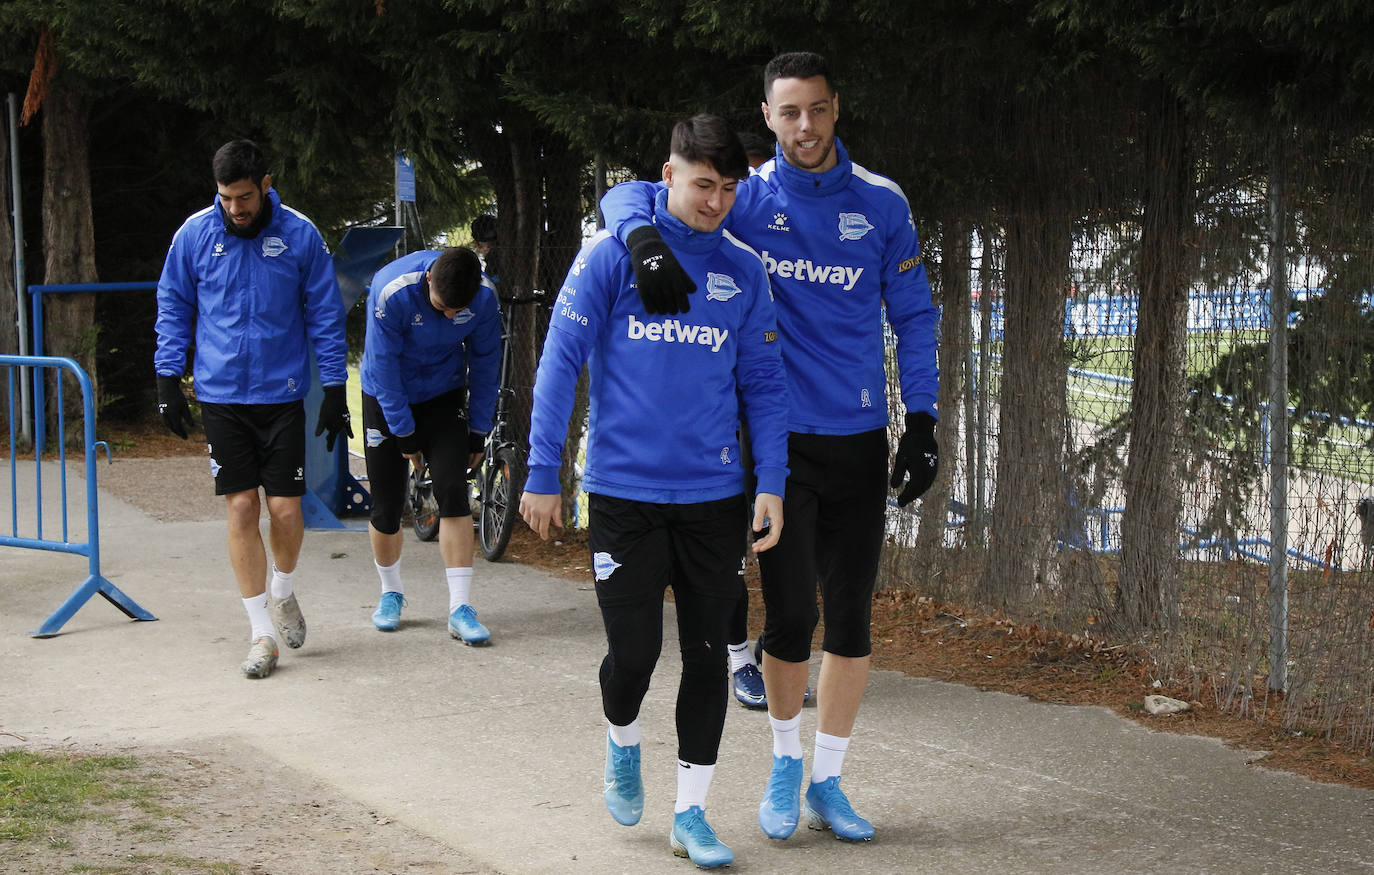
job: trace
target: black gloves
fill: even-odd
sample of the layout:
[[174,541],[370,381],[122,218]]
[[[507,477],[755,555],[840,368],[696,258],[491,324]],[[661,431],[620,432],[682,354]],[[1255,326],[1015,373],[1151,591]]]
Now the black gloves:
[[690,307],[688,296],[696,291],[695,284],[682,268],[656,228],[647,225],[635,229],[626,238],[639,295],[646,312],[650,314],[673,314],[689,312]]
[[195,425],[189,406],[181,388],[181,380],[177,377],[158,375],[157,380],[158,409],[165,425],[171,432],[184,440],[188,438],[187,428]]
[[418,439],[416,434],[413,430],[409,435],[395,437],[398,450],[403,456],[413,455],[419,452]]
[[[470,431],[468,439],[468,445],[469,455],[485,453],[485,446],[487,435]],[[478,467],[466,468],[466,478],[471,481],[477,475]]]
[[890,486],[895,489],[901,486],[906,475],[910,477],[897,499],[898,506],[904,507],[929,489],[937,475],[939,447],[934,435],[936,419],[927,412],[905,414],[906,430],[900,439],[894,463]]
[[329,453],[333,451],[335,442],[340,432],[346,431],[349,437],[353,436],[347,403],[345,385],[323,386],[323,399],[321,403],[315,434],[316,438],[327,431],[326,448]]

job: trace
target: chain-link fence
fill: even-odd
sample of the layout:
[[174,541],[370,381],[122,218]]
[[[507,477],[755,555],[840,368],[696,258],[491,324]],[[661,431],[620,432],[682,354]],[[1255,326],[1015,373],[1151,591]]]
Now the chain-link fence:
[[[1066,265],[1059,349],[1046,350],[1032,379],[1051,386],[1057,402],[1049,420],[1024,417],[1025,374],[1012,373],[1012,283],[1005,226],[933,231],[926,243],[932,283],[945,306],[942,325],[941,478],[916,510],[891,512],[883,584],[915,590],[943,601],[1003,610],[1021,620],[1095,639],[1140,646],[1152,659],[1156,676],[1237,714],[1280,718],[1292,730],[1324,733],[1363,749],[1374,749],[1374,583],[1369,572],[1374,531],[1370,417],[1371,303],[1374,257],[1367,217],[1349,213],[1363,191],[1331,189],[1353,179],[1347,154],[1341,166],[1256,178],[1203,197],[1187,239],[1188,280],[1164,311],[1145,302],[1141,222],[1078,220]],[[1007,494],[1007,476],[1033,438],[1046,430],[1053,470],[1039,479],[1039,502]],[[1131,456],[1162,447],[1171,455],[1152,470],[1133,470]],[[1144,612],[1133,612],[1133,593],[1146,593]],[[1161,391],[1159,371],[1177,373],[1174,382]],[[1139,561],[1153,550],[1165,558],[1153,564]],[[1007,576],[1008,565],[1032,570]]]

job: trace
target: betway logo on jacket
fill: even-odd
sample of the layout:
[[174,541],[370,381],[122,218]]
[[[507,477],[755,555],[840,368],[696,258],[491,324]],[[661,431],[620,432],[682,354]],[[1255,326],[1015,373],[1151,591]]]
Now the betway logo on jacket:
[[804,258],[788,260],[780,260],[772,258],[766,249],[760,253],[767,272],[783,278],[794,278],[802,281],[821,284],[826,283],[841,285],[845,291],[852,290],[864,271],[864,267],[851,267],[840,265],[821,265]]
[[661,322],[641,321],[631,313],[628,317],[628,338],[632,340],[646,340],[654,342],[677,343],[693,343],[711,347],[711,352],[718,352],[729,334],[729,329],[683,323],[676,319],[666,319]]

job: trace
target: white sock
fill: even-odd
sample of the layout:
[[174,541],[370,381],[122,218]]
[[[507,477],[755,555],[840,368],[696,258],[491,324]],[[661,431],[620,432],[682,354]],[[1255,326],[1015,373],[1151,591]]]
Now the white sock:
[[674,808],[674,813],[682,813],[695,806],[705,809],[705,804],[715,765],[691,764],[678,759],[677,778],[677,795]]
[[274,564],[270,586],[272,598],[280,600],[287,598],[293,594],[292,576],[294,572],[289,573],[280,571]]
[[392,592],[404,594],[404,590],[400,572],[400,558],[390,566],[383,566],[373,561],[380,578],[383,593]]
[[470,590],[473,573],[472,567],[445,568],[450,598],[450,613],[456,611],[460,606],[470,604]]
[[792,718],[785,720],[780,720],[770,715],[769,719],[773,732],[773,755],[801,759],[803,755],[800,739],[799,724],[800,726],[800,713]]
[[619,747],[625,747],[639,745],[642,741],[642,729],[637,719],[625,726],[619,726],[608,723],[608,730],[611,740]]
[[267,610],[267,593],[253,597],[241,599],[249,618],[251,627],[251,636],[250,641],[255,641],[262,637],[271,637],[275,640],[275,631]]
[[841,775],[843,762],[850,742],[850,737],[839,737],[818,732],[816,733],[811,780],[814,784]]
[[741,643],[728,645],[729,658],[730,664],[730,671],[733,673],[748,665],[753,665],[754,661],[750,646],[747,640]]

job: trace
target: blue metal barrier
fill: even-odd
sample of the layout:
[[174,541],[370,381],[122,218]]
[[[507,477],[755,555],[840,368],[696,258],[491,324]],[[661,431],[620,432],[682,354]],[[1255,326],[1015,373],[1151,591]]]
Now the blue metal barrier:
[[[92,387],[89,377],[73,359],[60,357],[0,355],[0,367],[7,367],[11,510],[10,535],[0,535],[0,546],[39,549],[88,556],[89,576],[31,636],[41,638],[53,637],[86,601],[98,593],[133,620],[156,620],[100,573],[98,497],[96,475],[96,449],[104,443],[95,441],[95,419]],[[15,375],[20,368],[29,369],[37,389],[41,388],[47,370],[57,370],[56,399],[58,431],[58,474],[61,500],[61,539],[44,538],[41,449],[45,443],[43,407],[36,404],[34,470],[35,502],[35,529],[33,537],[20,537],[18,506],[18,455],[16,441]],[[70,371],[78,381],[82,394],[85,458],[87,531],[85,542],[73,542],[69,539],[65,447],[65,412],[63,408],[62,369]]]

